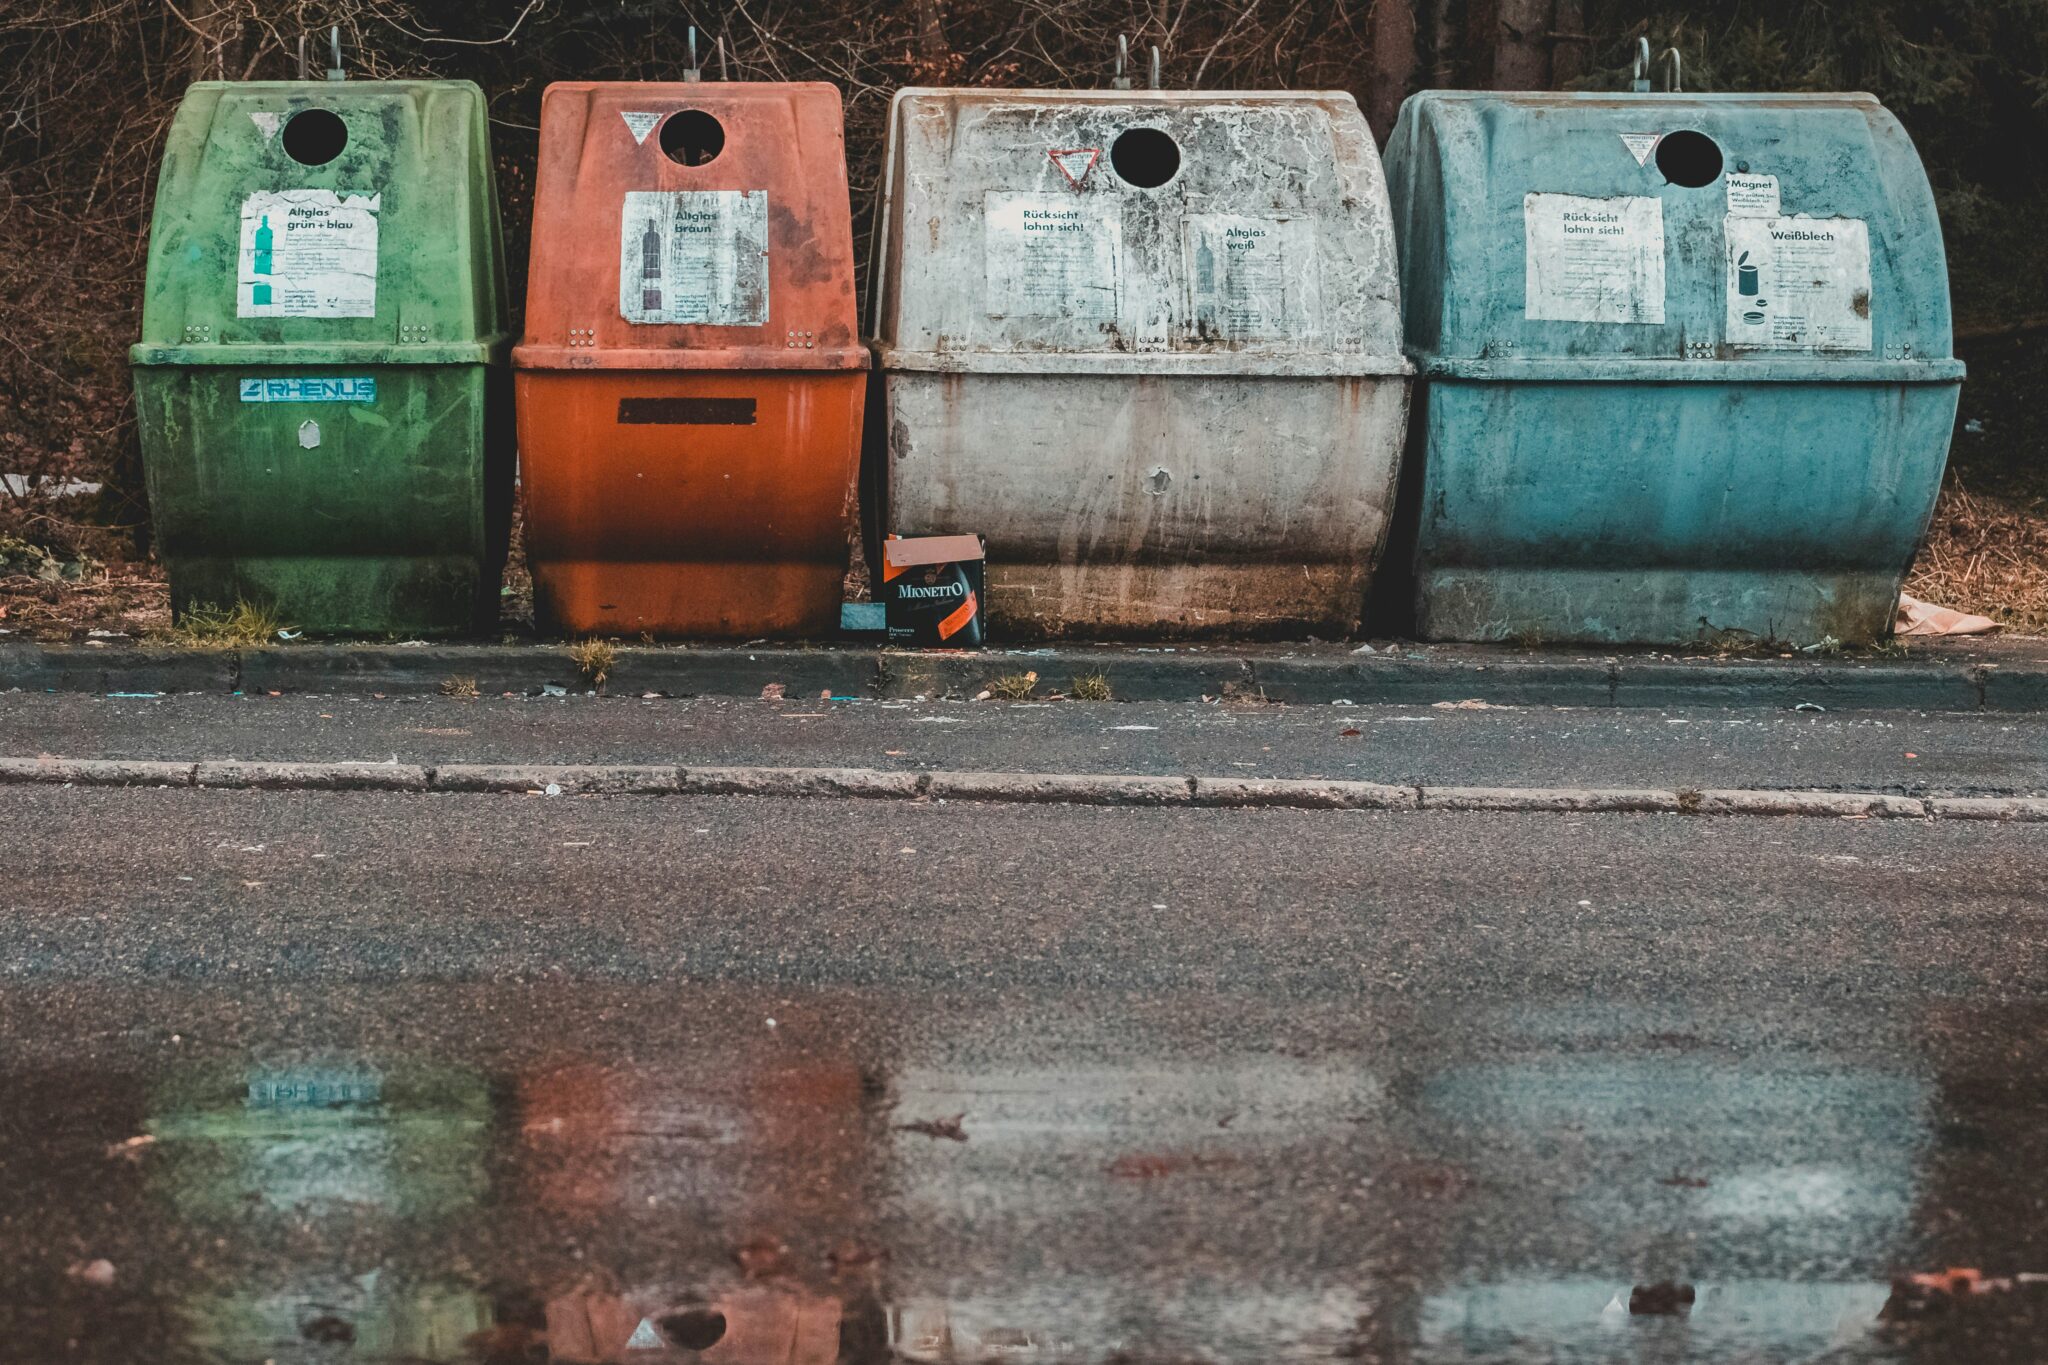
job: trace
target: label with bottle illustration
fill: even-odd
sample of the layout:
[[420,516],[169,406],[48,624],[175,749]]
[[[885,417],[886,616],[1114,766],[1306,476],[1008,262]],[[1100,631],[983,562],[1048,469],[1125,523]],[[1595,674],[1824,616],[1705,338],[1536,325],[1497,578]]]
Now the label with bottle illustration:
[[768,197],[766,190],[718,190],[714,191],[630,191],[624,197],[620,246],[619,307],[622,318],[636,324],[764,326],[769,320]]
[[1274,340],[1313,334],[1320,325],[1320,283],[1313,223],[1305,219],[1263,218],[1221,213],[1197,213],[1186,217],[1183,235],[1192,322],[1198,339],[1223,341]]
[[339,193],[323,189],[256,191],[242,202],[237,291],[237,316],[245,318],[365,318],[375,316],[378,260],[378,217],[382,194]]
[[1726,325],[1728,343],[1735,349],[1816,352],[1869,352],[1873,346],[1871,265],[1867,222],[1845,218],[1728,216],[1724,223],[1727,248]]

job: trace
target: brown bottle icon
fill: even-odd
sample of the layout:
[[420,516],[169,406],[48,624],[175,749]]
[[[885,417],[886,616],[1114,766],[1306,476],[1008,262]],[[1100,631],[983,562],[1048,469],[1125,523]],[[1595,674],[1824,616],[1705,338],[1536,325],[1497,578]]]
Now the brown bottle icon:
[[657,219],[649,218],[642,241],[643,310],[657,312],[662,309],[661,274],[661,238]]

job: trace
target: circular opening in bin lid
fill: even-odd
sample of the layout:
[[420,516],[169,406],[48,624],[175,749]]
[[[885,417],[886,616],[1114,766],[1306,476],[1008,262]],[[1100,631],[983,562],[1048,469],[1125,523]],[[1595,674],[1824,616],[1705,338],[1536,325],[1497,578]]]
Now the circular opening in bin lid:
[[1171,135],[1157,128],[1139,127],[1126,130],[1115,139],[1111,147],[1111,164],[1118,177],[1136,188],[1154,188],[1165,184],[1177,174],[1181,163],[1180,150]]
[[290,118],[282,129],[281,140],[285,152],[297,162],[310,166],[324,165],[338,157],[348,143],[348,131],[342,119],[329,110],[315,108],[301,111]]
[[660,148],[671,160],[686,166],[701,166],[709,163],[719,155],[725,144],[725,132],[719,120],[708,112],[688,108],[672,114],[663,122],[660,135]]
[[1709,136],[1693,130],[1680,130],[1666,135],[1658,141],[1655,156],[1658,169],[1670,183],[1694,189],[1710,184],[1721,175],[1723,168],[1723,152]]

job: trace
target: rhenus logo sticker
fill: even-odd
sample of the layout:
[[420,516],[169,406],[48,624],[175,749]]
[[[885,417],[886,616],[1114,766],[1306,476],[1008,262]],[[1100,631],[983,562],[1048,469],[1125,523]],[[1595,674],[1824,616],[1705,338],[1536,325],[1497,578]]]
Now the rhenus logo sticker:
[[244,378],[239,381],[240,402],[248,403],[291,402],[331,402],[373,404],[376,400],[376,380],[371,377],[290,377],[286,378]]

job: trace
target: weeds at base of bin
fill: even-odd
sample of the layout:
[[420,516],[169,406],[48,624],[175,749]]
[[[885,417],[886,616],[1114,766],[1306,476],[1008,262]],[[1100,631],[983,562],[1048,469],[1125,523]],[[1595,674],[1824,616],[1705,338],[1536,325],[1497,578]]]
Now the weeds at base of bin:
[[1097,672],[1077,676],[1073,679],[1068,694],[1070,700],[1088,702],[1107,702],[1113,700],[1111,685],[1106,674]]
[[1906,591],[1921,600],[1991,617],[2016,633],[2031,634],[2048,633],[2048,499],[2019,489],[2010,492],[1970,491],[1952,468],[1925,543],[1906,585]]
[[229,609],[212,604],[195,604],[182,613],[172,630],[174,635],[193,645],[204,648],[225,648],[248,647],[273,643],[284,627],[273,610],[242,600]]
[[1222,688],[1220,700],[1228,704],[1251,705],[1277,705],[1281,703],[1268,696],[1262,685],[1254,683],[1225,682]]
[[987,694],[995,699],[1016,701],[1030,699],[1033,695],[1038,679],[1038,674],[1034,671],[1018,674],[1003,675],[991,680],[986,687]]
[[1514,638],[1515,643],[1522,649],[1533,651],[1542,648],[1545,643],[1545,637],[1539,628],[1530,625],[1517,633]]
[[474,677],[458,676],[451,676],[442,680],[439,686],[439,694],[445,697],[460,699],[475,699],[480,695],[477,681]]
[[602,691],[617,661],[617,647],[611,641],[594,637],[570,645],[570,654],[578,669],[580,676],[593,687]]
[[1703,801],[1703,791],[1695,786],[1682,786],[1676,790],[1677,801],[1680,811],[1687,813],[1693,813],[1699,810]]

